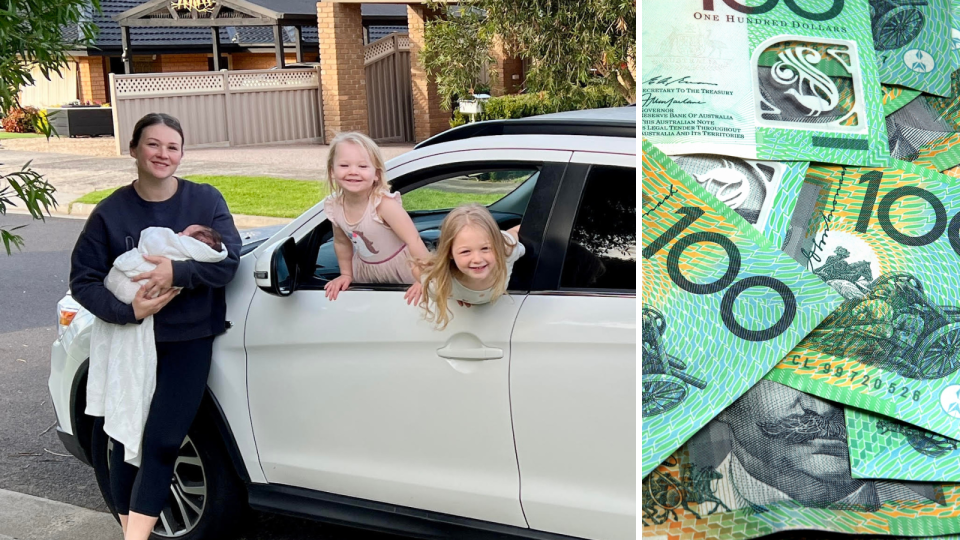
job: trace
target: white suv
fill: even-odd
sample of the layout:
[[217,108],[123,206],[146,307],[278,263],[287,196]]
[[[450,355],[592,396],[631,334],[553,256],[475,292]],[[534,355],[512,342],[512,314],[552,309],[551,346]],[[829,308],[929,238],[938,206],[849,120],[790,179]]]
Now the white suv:
[[[255,508],[419,537],[636,538],[636,107],[627,107],[469,124],[434,137],[387,163],[393,189],[400,192],[428,248],[437,240],[439,224],[452,205],[470,198],[484,202],[504,229],[519,223],[527,254],[517,263],[506,295],[493,305],[457,307],[449,327],[438,332],[402,299],[405,286],[354,284],[333,303],[324,298],[323,285],[338,274],[331,228],[320,203],[271,236],[247,241],[236,278],[227,288],[228,331],[216,339],[207,395],[178,459],[169,502],[158,522],[154,537],[209,538],[234,524],[245,503]],[[91,316],[68,296],[59,303],[61,332],[53,347],[50,388],[64,445],[78,458],[94,466],[101,489],[109,485],[108,446],[98,420],[83,414]]]

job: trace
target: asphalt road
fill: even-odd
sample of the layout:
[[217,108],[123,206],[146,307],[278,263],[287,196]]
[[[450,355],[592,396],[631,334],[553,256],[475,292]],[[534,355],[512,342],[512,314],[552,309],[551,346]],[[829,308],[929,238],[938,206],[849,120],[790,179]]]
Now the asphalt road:
[[[6,256],[0,243],[0,412],[0,488],[106,512],[92,469],[68,454],[55,434],[55,414],[47,387],[51,344],[56,338],[55,305],[67,289],[70,252],[85,222],[75,219],[49,218],[45,222],[33,221],[27,216],[10,214],[0,217],[0,225],[7,228],[28,224],[18,231],[26,243],[22,251]],[[355,538],[396,539],[401,537],[375,534],[298,519],[250,511],[241,540],[351,539]]]

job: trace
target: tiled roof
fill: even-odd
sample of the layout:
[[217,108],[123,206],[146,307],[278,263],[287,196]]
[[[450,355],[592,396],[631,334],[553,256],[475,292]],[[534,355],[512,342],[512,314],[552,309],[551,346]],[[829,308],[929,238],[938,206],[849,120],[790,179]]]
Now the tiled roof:
[[406,17],[407,13],[407,6],[404,4],[361,4],[361,15],[367,17]]
[[406,26],[369,26],[369,40],[371,43],[392,33],[397,32],[406,33],[408,29]]
[[[211,45],[210,30],[205,27],[158,27],[152,28],[134,27],[130,30],[132,46],[196,46]],[[121,44],[120,26],[112,17],[143,4],[145,0],[101,0],[102,12],[89,15],[100,30],[94,46],[102,48],[119,48]],[[220,29],[221,44],[235,44],[249,46],[273,44],[272,27],[245,27],[225,27]],[[278,12],[291,13],[316,13],[316,0],[247,0]],[[395,16],[406,16],[406,5],[362,4],[361,11],[364,16],[374,17]],[[391,26],[371,26],[371,41],[395,31],[405,31],[407,27]],[[318,43],[317,26],[302,26],[304,42]],[[64,38],[67,42],[77,40],[78,32],[76,27],[64,27]],[[284,34],[284,42],[291,45],[294,41],[294,29],[288,26]],[[391,29],[381,34],[381,28]],[[377,38],[372,37],[377,28]]]

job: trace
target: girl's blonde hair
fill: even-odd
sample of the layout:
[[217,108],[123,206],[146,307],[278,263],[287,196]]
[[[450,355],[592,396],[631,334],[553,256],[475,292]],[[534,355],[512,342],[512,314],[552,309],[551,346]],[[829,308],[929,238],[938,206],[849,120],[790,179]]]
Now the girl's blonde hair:
[[341,132],[331,141],[327,161],[327,177],[330,188],[330,193],[336,196],[340,196],[342,190],[335,180],[333,174],[337,148],[344,143],[356,144],[367,152],[376,171],[376,178],[373,188],[373,194],[389,194],[390,186],[386,176],[385,163],[379,148],[375,142],[366,135],[358,132]]
[[472,226],[477,227],[489,236],[497,265],[492,271],[495,279],[490,301],[493,302],[503,295],[507,286],[507,272],[505,243],[498,225],[486,207],[474,203],[460,206],[451,211],[442,222],[436,251],[425,260],[417,262],[423,277],[423,295],[420,305],[427,320],[436,324],[437,329],[444,329],[452,318],[447,303],[452,293],[452,282],[459,272],[453,258],[453,244],[456,237],[465,227]]

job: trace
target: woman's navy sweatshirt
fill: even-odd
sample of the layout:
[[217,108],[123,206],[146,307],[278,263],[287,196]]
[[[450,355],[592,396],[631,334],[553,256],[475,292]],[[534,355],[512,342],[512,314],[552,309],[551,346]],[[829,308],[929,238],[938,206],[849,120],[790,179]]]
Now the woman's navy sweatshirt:
[[172,198],[159,202],[150,202],[142,199],[131,184],[120,188],[98,204],[89,217],[72,253],[70,277],[71,294],[81,305],[103,321],[115,324],[137,323],[132,306],[119,301],[104,285],[104,279],[118,256],[138,245],[141,231],[148,227],[166,227],[178,232],[193,224],[208,226],[220,232],[228,252],[227,258],[217,263],[206,263],[189,260],[172,262],[174,286],[184,289],[154,316],[154,333],[157,342],[184,341],[217,335],[225,331],[226,304],[224,287],[232,280],[238,268],[241,239],[223,197],[214,187],[178,179],[178,189]]

